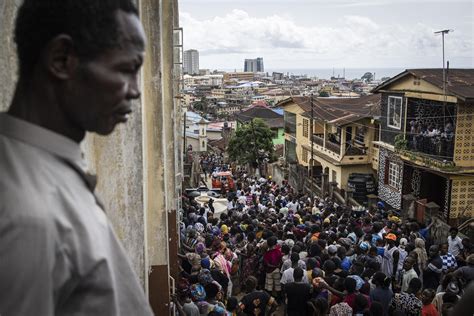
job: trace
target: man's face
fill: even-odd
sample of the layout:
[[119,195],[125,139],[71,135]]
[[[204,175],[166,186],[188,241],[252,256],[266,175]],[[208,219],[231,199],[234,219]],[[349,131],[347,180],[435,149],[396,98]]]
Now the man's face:
[[140,90],[138,82],[138,74],[144,58],[145,36],[142,26],[137,16],[117,10],[116,17],[119,30],[119,47],[108,49],[92,60],[83,62],[78,67],[72,78],[67,83],[66,91],[63,97],[64,110],[70,121],[79,129],[105,135],[110,134],[118,123],[125,123],[132,110],[132,101],[140,96]]
[[452,238],[452,239],[456,238],[457,234],[457,232],[453,230],[453,231],[450,232],[450,234]]
[[405,261],[403,265],[404,269],[407,271],[411,269],[412,268],[414,264],[414,260],[410,257],[408,257]]
[[443,255],[447,254],[448,250],[448,245],[444,244],[442,246],[441,244],[440,253]]

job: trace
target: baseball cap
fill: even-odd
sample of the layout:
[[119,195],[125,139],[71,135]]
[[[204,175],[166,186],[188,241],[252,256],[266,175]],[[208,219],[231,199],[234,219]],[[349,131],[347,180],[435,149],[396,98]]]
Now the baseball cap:
[[397,239],[396,235],[392,233],[390,233],[386,235],[385,238],[386,239],[393,240],[391,241],[396,241]]
[[400,242],[400,247],[403,248],[405,248],[408,242],[409,241],[405,238],[401,238],[399,244]]

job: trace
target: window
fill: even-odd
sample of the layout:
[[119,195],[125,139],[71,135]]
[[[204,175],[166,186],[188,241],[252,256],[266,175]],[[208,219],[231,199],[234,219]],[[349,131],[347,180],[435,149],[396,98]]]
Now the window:
[[400,166],[397,164],[393,162],[389,162],[388,167],[388,175],[387,184],[392,187],[396,189],[400,188],[399,187],[400,179]]
[[296,137],[296,114],[284,111],[284,122],[285,132],[291,136]]
[[309,123],[308,119],[303,119],[303,137],[304,137],[308,138],[309,132]]
[[387,126],[396,129],[401,129],[402,104],[402,97],[396,97],[390,96],[388,99],[388,116],[387,114],[388,119]]
[[337,182],[337,172],[334,170],[332,170],[332,182]]

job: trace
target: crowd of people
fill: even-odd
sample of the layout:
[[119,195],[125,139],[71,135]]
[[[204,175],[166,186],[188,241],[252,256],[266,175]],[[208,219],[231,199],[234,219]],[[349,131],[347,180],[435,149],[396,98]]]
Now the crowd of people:
[[457,304],[474,278],[474,256],[469,238],[459,238],[457,228],[452,227],[446,242],[438,245],[431,242],[429,232],[432,224],[427,226],[414,220],[404,219],[394,210],[389,210],[381,203],[370,209],[349,207],[337,204],[326,197],[317,197],[295,191],[287,182],[277,183],[270,178],[256,178],[242,170],[234,174],[237,189],[227,195],[227,210],[216,216],[213,205],[201,205],[191,197],[183,196],[183,219],[181,223],[181,270],[174,299],[180,315],[192,316],[205,315],[271,315],[275,313],[291,316],[318,315],[421,315],[426,316],[447,315],[463,304]]

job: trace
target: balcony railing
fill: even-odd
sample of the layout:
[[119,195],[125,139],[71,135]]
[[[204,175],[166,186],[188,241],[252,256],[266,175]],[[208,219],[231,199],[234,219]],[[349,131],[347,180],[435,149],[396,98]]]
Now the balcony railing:
[[313,134],[313,135],[312,139],[314,143],[320,146],[324,146],[324,134]]
[[341,147],[340,144],[335,143],[329,140],[326,140],[325,148],[324,145],[324,134],[313,134],[312,139],[312,141],[316,144],[329,150],[337,154],[340,154]]
[[348,145],[347,149],[345,154],[348,156],[360,156],[367,155],[368,151],[368,148],[366,147],[358,147],[350,145]]
[[340,154],[341,150],[341,145],[339,144],[334,143],[328,140],[326,143],[326,148],[332,151],[337,154]]
[[408,149],[417,152],[428,155],[430,158],[443,161],[445,160],[449,161],[453,161],[454,145],[454,138],[455,137],[441,134],[439,135],[432,135],[432,136],[421,134],[416,135],[408,135]]

